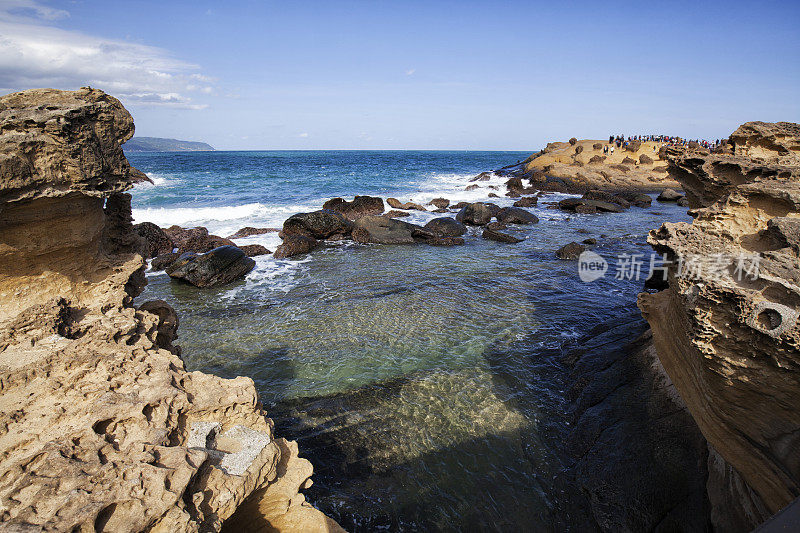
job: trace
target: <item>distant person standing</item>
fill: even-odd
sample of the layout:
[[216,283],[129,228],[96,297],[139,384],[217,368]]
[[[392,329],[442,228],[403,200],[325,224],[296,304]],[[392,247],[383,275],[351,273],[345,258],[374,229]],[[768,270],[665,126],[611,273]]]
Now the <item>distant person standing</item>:
[[615,147],[614,144],[611,144],[610,149],[610,155],[613,155]]

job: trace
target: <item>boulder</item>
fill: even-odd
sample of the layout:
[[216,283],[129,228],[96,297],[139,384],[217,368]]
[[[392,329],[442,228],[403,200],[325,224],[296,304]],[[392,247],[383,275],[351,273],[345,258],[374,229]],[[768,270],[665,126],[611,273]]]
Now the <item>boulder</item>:
[[538,223],[539,221],[538,217],[526,210],[518,207],[508,207],[500,210],[496,216],[498,221],[504,224],[531,224]]
[[462,208],[456,216],[457,221],[467,225],[481,226],[490,222],[496,212],[486,203],[477,202],[469,204]]
[[435,236],[433,232],[420,226],[395,219],[388,219],[384,217],[368,215],[359,219],[355,222],[352,234],[353,240],[360,243],[391,244],[410,244],[431,239]]
[[351,221],[366,215],[378,215],[384,212],[385,208],[382,198],[367,196],[356,196],[353,201],[348,202],[341,198],[334,198],[328,201],[323,204],[323,209],[330,209],[342,214]]
[[210,235],[206,227],[198,227],[186,229],[174,225],[164,230],[165,232],[173,242],[179,253],[191,252],[201,254],[218,247],[227,245],[236,246],[231,240],[214,235]]
[[443,198],[436,198],[432,200],[431,200],[428,205],[432,205],[440,209],[444,209],[450,206],[450,200]]
[[525,189],[521,178],[517,177],[513,177],[506,181],[505,185],[508,190],[520,190]]
[[574,260],[579,258],[580,254],[586,250],[586,247],[576,242],[572,242],[568,244],[563,246],[557,250],[555,254],[559,259],[566,260]]
[[[495,193],[489,193],[488,196],[490,198],[499,198],[499,195]],[[507,193],[506,196],[510,196],[515,193]],[[519,195],[520,194],[516,194],[517,198]]]
[[271,251],[262,245],[258,244],[250,244],[238,247],[249,257],[253,257],[263,255],[267,255],[271,253]]
[[530,185],[542,184],[547,182],[547,176],[543,171],[539,170],[534,170],[526,175],[529,180]]
[[470,191],[478,189],[480,187],[476,184],[475,184],[467,186],[464,190],[466,191]]
[[463,245],[465,241],[460,237],[442,236],[436,235],[427,241],[428,244],[434,246],[446,246]]
[[454,210],[459,210],[463,208],[468,205],[469,205],[469,202],[461,201],[449,207]]
[[628,151],[632,152],[636,152],[640,149],[642,145],[641,141],[632,141],[631,140],[625,149]]
[[166,269],[167,274],[174,279],[180,279],[198,287],[211,287],[226,284],[244,277],[255,267],[255,261],[247,256],[244,251],[235,246],[226,245],[215,248],[205,254],[199,254],[188,252],[181,255],[179,259]]
[[474,177],[469,180],[470,182],[481,181],[487,181],[491,179],[492,173],[490,172],[483,172],[478,175]]
[[398,199],[389,197],[391,198],[387,198],[387,202],[390,207],[397,209],[408,210],[412,210],[427,211],[426,208],[416,203],[410,202],[401,203]]
[[600,150],[603,148],[603,144],[601,143],[594,143],[593,145],[593,149],[596,150]]
[[593,245],[597,244],[597,240],[594,238],[589,238],[582,241],[582,244],[587,245]]
[[273,254],[276,259],[282,259],[292,257],[310,252],[319,244],[317,240],[312,237],[304,235],[286,235],[282,244],[281,243]]
[[649,207],[652,203],[652,199],[649,195],[633,190],[635,191],[624,191],[616,193],[616,196],[624,199],[634,206],[639,207]]
[[572,138],[570,138],[568,142],[569,142],[570,145],[575,145],[577,143],[577,139],[574,137]]
[[243,227],[233,234],[227,237],[229,239],[234,239],[243,238],[251,236],[264,234],[269,233],[277,232],[281,231],[277,228],[265,228],[247,227]]
[[685,197],[680,197],[676,202],[677,205],[683,207],[689,207],[690,205],[688,199]]
[[684,195],[672,189],[668,188],[661,192],[657,198],[658,202],[675,202],[684,196]]
[[532,207],[538,205],[538,197],[532,196],[524,197],[514,202],[513,207]]
[[492,229],[485,228],[483,231],[482,236],[485,239],[503,243],[508,243],[513,244],[521,242],[524,240],[505,233],[500,232]]
[[594,155],[589,160],[589,164],[597,164],[605,162],[606,156]]
[[626,156],[622,161],[621,163],[624,165],[635,165],[636,163],[636,161],[628,156]]
[[352,223],[340,213],[329,209],[325,209],[307,213],[299,213],[291,216],[284,222],[282,232],[283,238],[290,235],[302,235],[314,238],[320,240],[335,234],[341,234],[345,235],[349,234],[352,229]]
[[159,271],[163,270],[170,265],[176,261],[181,255],[177,253],[170,252],[156,256],[158,257],[153,258],[150,265],[150,269],[153,271]]
[[583,152],[584,148],[583,145],[579,145],[575,147],[575,154],[577,155]]
[[432,220],[427,223],[424,228],[440,236],[459,237],[465,234],[467,230],[464,224],[450,217],[440,217]]
[[626,199],[619,195],[607,191],[595,190],[590,190],[583,195],[583,199],[592,200],[596,200],[616,204],[625,209],[629,208],[630,204]]
[[578,205],[580,206],[576,206],[574,212],[577,214],[596,214],[598,211],[596,207],[588,205]]
[[507,225],[497,221],[496,221],[488,223],[484,228],[496,231],[499,231],[507,229]]
[[640,164],[651,164],[655,161],[652,158],[645,154],[640,154],[639,159]]
[[407,217],[411,214],[405,211],[394,210],[390,210],[382,215],[380,215],[386,218],[392,218]]
[[162,228],[150,222],[143,222],[133,226],[134,231],[147,242],[147,253],[145,258],[150,258],[173,251],[174,245],[172,240]]

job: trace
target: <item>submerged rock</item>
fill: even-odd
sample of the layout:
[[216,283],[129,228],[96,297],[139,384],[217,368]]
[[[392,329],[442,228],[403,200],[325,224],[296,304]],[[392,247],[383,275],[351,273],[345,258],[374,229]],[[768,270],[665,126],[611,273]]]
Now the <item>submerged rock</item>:
[[534,224],[539,222],[538,217],[526,210],[518,207],[507,207],[499,210],[496,215],[498,221],[503,224]]
[[276,233],[280,231],[279,229],[275,228],[265,228],[247,227],[243,227],[233,234],[227,237],[229,239],[234,239],[243,238],[251,236],[264,234],[269,233]]
[[288,235],[283,239],[283,243],[279,245],[274,253],[274,257],[277,259],[283,259],[299,255],[308,253],[318,246],[319,242],[312,237],[304,235]]
[[529,197],[524,197],[514,202],[513,207],[535,207],[538,203],[538,197],[532,196],[527,196]]
[[443,198],[436,198],[430,201],[428,205],[432,205],[440,209],[444,209],[450,206],[450,200]]
[[576,242],[572,242],[568,244],[563,246],[556,251],[555,254],[559,259],[566,260],[575,260],[579,258],[580,254],[586,250],[585,246]]
[[669,188],[662,191],[657,198],[657,201],[662,202],[675,202],[684,196],[684,195],[672,189]]
[[226,245],[214,249],[204,254],[184,253],[173,263],[164,270],[171,278],[180,279],[198,287],[211,287],[226,284],[244,277],[255,267],[255,261],[248,257],[243,250],[235,246]]
[[249,257],[253,257],[263,255],[267,255],[273,252],[262,245],[258,244],[250,244],[248,245],[243,245],[238,247]]
[[515,237],[511,235],[494,230],[487,227],[482,231],[482,237],[485,239],[503,243],[515,244],[523,241],[524,239]]

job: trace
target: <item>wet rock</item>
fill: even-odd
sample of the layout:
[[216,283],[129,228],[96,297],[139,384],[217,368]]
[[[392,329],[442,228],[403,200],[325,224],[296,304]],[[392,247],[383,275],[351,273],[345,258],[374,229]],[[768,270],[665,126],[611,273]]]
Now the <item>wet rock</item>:
[[[498,197],[500,196],[495,193],[489,193],[488,196],[490,198],[500,198]],[[512,193],[507,193],[506,197],[512,195]],[[515,196],[519,196],[518,194]]]
[[181,255],[177,253],[170,252],[168,253],[162,254],[152,259],[150,267],[152,271],[159,271],[163,270],[170,265],[176,261]]
[[429,221],[424,227],[431,232],[442,236],[459,237],[465,234],[467,230],[464,224],[450,217],[440,217]]
[[308,253],[318,246],[318,241],[312,237],[301,235],[287,235],[284,239],[282,244],[278,246],[273,256],[278,259],[282,259]]
[[683,207],[689,207],[690,205],[688,199],[685,197],[680,197],[676,202],[677,205]]
[[464,190],[467,191],[471,191],[476,190],[480,187],[479,186],[475,184],[467,186]]
[[462,237],[442,236],[436,235],[427,241],[428,244],[434,246],[448,246],[463,245],[465,241]]
[[491,179],[492,173],[490,172],[483,172],[478,175],[474,177],[469,180],[470,182],[481,181],[487,181]]
[[354,241],[361,243],[390,244],[411,244],[432,239],[435,235],[430,231],[420,226],[399,220],[370,215],[361,218],[355,222],[352,237]]
[[209,287],[226,284],[244,277],[255,267],[255,261],[250,258],[239,248],[235,246],[225,245],[214,249],[204,254],[197,254],[189,252],[182,254],[177,261],[167,267],[165,271],[170,277],[182,280],[198,287]]
[[280,231],[278,228],[265,228],[247,227],[243,227],[233,234],[227,237],[229,239],[234,239],[243,238],[251,236],[264,234],[269,233],[276,233]]
[[556,251],[555,254],[559,259],[566,260],[575,260],[579,258],[580,254],[586,250],[586,247],[576,242],[572,242],[568,244],[563,246]]
[[616,194],[618,196],[625,199],[632,205],[638,207],[646,208],[651,206],[652,202],[652,198],[648,195],[637,191],[623,191]]
[[524,197],[514,202],[513,207],[535,207],[538,203],[538,197],[532,196]]
[[412,210],[427,211],[427,209],[417,203],[409,202],[402,203],[398,199],[394,198],[387,198],[387,203],[391,207],[397,209],[408,210]]
[[349,234],[352,229],[352,223],[340,213],[329,209],[324,209],[308,213],[299,213],[291,216],[284,222],[282,233],[283,238],[290,235],[302,235],[319,240],[325,239],[330,236],[336,234],[341,234],[345,235]]
[[380,215],[386,218],[396,218],[407,217],[411,214],[405,211],[394,210],[390,210],[382,215]]
[[455,204],[450,207],[450,209],[456,210],[460,210],[470,204],[469,203],[469,202],[462,201]]
[[508,227],[507,225],[497,221],[493,221],[495,222],[491,222],[485,226],[485,228],[496,231],[499,231],[507,229]]
[[661,192],[657,198],[658,202],[675,202],[684,196],[676,191],[668,188]]
[[351,221],[367,215],[379,215],[385,211],[383,199],[378,197],[362,196],[356,196],[353,201],[346,201],[341,198],[334,198],[325,202],[322,209],[330,209],[342,214]]
[[144,222],[133,226],[135,232],[147,241],[148,249],[147,254],[145,258],[155,257],[173,251],[174,244],[165,231],[157,225],[150,222]]
[[203,227],[197,227],[185,229],[175,225],[163,230],[173,242],[179,253],[191,252],[201,254],[218,247],[227,245],[236,246],[231,240],[214,235],[209,234],[207,228]]
[[487,203],[476,202],[467,205],[462,208],[456,216],[456,220],[464,224],[469,225],[481,226],[489,223],[493,217],[495,212]]
[[518,207],[508,207],[500,210],[496,215],[498,221],[504,224],[534,224],[539,222],[538,217],[526,210]]
[[614,203],[597,200],[578,198],[569,198],[559,201],[558,205],[560,209],[568,211],[582,212],[583,213],[588,212],[584,209],[578,209],[581,208],[592,208],[597,211],[616,213],[622,212],[623,208],[619,205]]
[[450,206],[450,200],[443,198],[436,198],[430,201],[428,205],[432,205],[440,209],[444,209]]
[[271,251],[262,245],[258,244],[251,244],[238,247],[249,257],[253,257],[263,255],[267,255],[272,253]]
[[588,205],[579,205],[574,208],[574,212],[577,214],[596,214],[598,211],[596,207]]
[[591,200],[595,200],[618,205],[624,209],[628,209],[630,207],[630,203],[623,197],[607,191],[593,190],[589,190],[583,195],[583,199]]
[[597,244],[597,240],[594,238],[589,238],[582,241],[582,244],[589,245],[593,245]]
[[525,239],[518,238],[511,235],[494,230],[487,227],[483,229],[482,237],[485,239],[503,243],[515,244],[523,241]]

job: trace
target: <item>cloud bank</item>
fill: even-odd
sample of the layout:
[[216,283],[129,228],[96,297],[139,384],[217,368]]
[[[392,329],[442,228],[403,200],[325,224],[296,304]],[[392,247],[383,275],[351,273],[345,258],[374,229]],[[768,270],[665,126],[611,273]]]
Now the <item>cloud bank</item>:
[[3,92],[38,87],[73,88],[88,85],[102,89],[118,97],[127,104],[161,106],[188,109],[201,109],[207,106],[193,102],[192,95],[214,93],[213,79],[201,74],[199,66],[174,58],[165,49],[118,40],[106,39],[54,27],[44,23],[69,16],[67,12],[43,6],[34,0],[4,0],[0,6],[0,88]]

